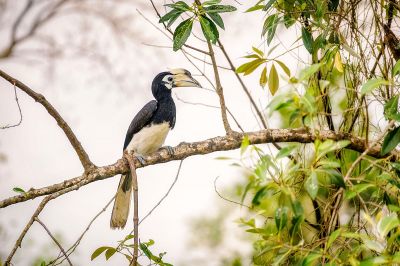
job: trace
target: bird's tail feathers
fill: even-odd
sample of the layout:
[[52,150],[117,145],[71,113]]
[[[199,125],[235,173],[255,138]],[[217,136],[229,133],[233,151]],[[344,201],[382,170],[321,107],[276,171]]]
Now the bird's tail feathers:
[[120,181],[117,192],[116,194],[110,222],[110,226],[113,230],[117,228],[120,229],[124,228],[128,218],[131,199],[132,189],[132,178],[130,174],[122,175]]

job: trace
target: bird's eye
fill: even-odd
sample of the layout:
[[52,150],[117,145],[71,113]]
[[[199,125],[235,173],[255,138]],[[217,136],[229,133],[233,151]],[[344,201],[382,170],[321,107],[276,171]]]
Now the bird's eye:
[[171,77],[169,77],[168,80],[170,82],[174,79]]

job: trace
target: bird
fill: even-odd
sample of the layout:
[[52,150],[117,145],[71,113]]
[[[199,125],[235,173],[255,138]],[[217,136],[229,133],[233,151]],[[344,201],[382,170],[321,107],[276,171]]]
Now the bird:
[[[176,120],[176,109],[174,101],[171,94],[173,88],[178,87],[201,87],[200,83],[192,77],[191,73],[187,70],[179,68],[159,73],[154,79],[151,87],[152,93],[155,99],[147,103],[136,115],[131,122],[127,131],[123,147],[123,152],[133,152],[137,159],[143,164],[143,156],[148,155],[160,149],[163,145],[169,131],[174,128]],[[125,227],[129,213],[132,190],[132,175],[128,173],[121,176],[114,202],[110,223],[111,229],[121,229]],[[165,147],[171,153],[171,147]]]

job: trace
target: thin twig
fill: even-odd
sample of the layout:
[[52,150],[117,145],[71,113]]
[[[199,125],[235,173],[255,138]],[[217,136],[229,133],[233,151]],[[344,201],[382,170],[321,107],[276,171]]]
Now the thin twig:
[[9,125],[1,127],[0,128],[1,129],[6,129],[19,126],[22,123],[23,117],[17,94],[15,83],[14,84],[14,89],[15,101],[16,101],[19,112],[20,118],[18,123],[13,125]]
[[132,260],[130,264],[130,265],[135,266],[139,265],[137,261],[138,259],[139,238],[138,225],[139,227],[138,200],[138,184],[136,170],[135,163],[132,156],[130,154],[126,153],[127,154],[123,154],[128,161],[130,170],[130,173],[132,177],[132,187],[133,191],[134,209],[133,223],[134,227],[134,250]]
[[214,189],[218,196],[222,199],[228,202],[229,202],[233,203],[242,207],[246,207],[246,208],[250,209],[250,207],[242,203],[232,200],[228,199],[221,194],[219,192],[217,188],[217,181],[219,178],[219,176],[217,176],[214,180]]
[[61,245],[51,233],[49,230],[41,220],[37,217],[35,217],[34,220],[40,224],[42,225],[42,226],[55,243],[58,246],[70,265],[72,266],[73,265],[65,251]]
[[[80,243],[84,236],[89,230],[91,226],[98,217],[103,213],[104,213],[109,206],[113,201],[115,198],[115,196],[113,196],[107,203],[93,218],[89,223],[85,229],[79,237],[71,247],[66,251],[69,257],[73,252],[74,252]],[[57,265],[63,262],[65,258],[63,257],[60,256],[60,254],[57,258],[47,264],[50,265]],[[64,258],[63,260],[56,264],[54,264],[59,258]]]
[[216,61],[214,52],[210,41],[207,41],[208,46],[211,59],[213,67],[216,86],[216,91],[219,97],[221,109],[222,120],[225,130],[226,134],[230,134],[233,133],[228,121],[226,111],[225,101],[223,93],[223,88],[220,80],[218,68]]
[[48,202],[62,195],[71,191],[75,190],[80,187],[80,183],[77,183],[72,186],[65,188],[54,193],[44,198],[24,228],[16,242],[12,250],[6,260],[4,265],[7,266],[11,265],[11,261],[16,251],[21,245],[23,239],[35,220],[44,208]]
[[90,160],[88,155],[75,135],[70,127],[67,123],[61,116],[55,108],[48,102],[44,96],[34,91],[26,85],[20,81],[4,72],[0,69],[0,76],[12,84],[16,86],[26,93],[36,101],[40,103],[57,122],[59,126],[64,132],[73,147],[79,158],[84,168],[85,172],[87,172],[95,166]]
[[168,196],[172,189],[175,185],[178,179],[181,169],[183,162],[183,160],[181,160],[179,164],[177,172],[174,180],[169,188],[165,194],[149,212],[140,220],[139,225],[148,217],[152,214],[152,213]]

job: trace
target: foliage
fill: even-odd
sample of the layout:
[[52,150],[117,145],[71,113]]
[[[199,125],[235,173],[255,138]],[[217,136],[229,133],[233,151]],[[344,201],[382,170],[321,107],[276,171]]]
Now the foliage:
[[219,32],[217,26],[224,30],[225,28],[223,21],[219,13],[223,13],[236,11],[236,7],[229,5],[220,5],[221,0],[211,0],[203,3],[195,2],[190,6],[182,1],[171,4],[166,4],[171,10],[158,20],[161,23],[168,22],[166,27],[170,27],[182,14],[186,12],[189,14],[190,18],[186,19],[179,24],[176,28],[173,35],[173,50],[176,51],[180,49],[185,43],[190,35],[192,30],[193,23],[196,19],[200,24],[201,28],[205,38],[212,43],[215,44],[219,37]]
[[[258,238],[253,244],[253,264],[258,265],[392,265],[400,262],[400,181],[400,164],[390,157],[379,159],[366,156],[357,161],[361,154],[347,148],[350,141],[315,140],[313,144],[286,144],[274,155],[259,147],[249,145],[249,139],[244,137],[241,149],[241,160],[239,166],[248,173],[247,182],[240,191],[241,204],[250,205],[249,213],[239,220],[249,234],[254,234]],[[265,19],[260,28],[261,35],[268,49],[252,46],[252,52],[244,56],[245,62],[236,68],[236,72],[245,76],[251,76],[260,68],[259,83],[262,88],[268,85],[269,93],[274,96],[267,106],[268,115],[280,117],[282,128],[304,127],[317,132],[326,129],[348,133],[368,139],[372,136],[376,137],[381,130],[380,125],[372,124],[371,119],[400,122],[398,109],[400,61],[394,62],[389,52],[383,52],[384,46],[380,43],[385,37],[379,29],[386,21],[378,12],[374,12],[375,23],[368,33],[360,25],[370,18],[356,17],[357,9],[362,8],[360,2],[333,0],[329,1],[313,0],[286,1],[278,0],[259,0],[243,14],[259,11]],[[273,44],[281,26],[298,33],[297,40],[310,56],[310,62],[299,71],[292,73],[286,63],[273,53],[279,44]],[[180,26],[188,21],[199,20],[203,33],[207,40],[215,43],[219,36],[217,28],[213,22],[224,29],[222,18],[212,18],[210,9],[235,11],[231,8],[216,7],[220,1],[211,1],[200,5],[196,3],[184,10],[194,14],[178,26],[175,32],[180,32]],[[396,124],[384,132],[381,154],[386,156],[400,144],[400,126]],[[384,14],[390,7],[390,1],[382,1],[374,6],[364,4],[367,9],[380,9]],[[174,50],[178,50],[190,35],[191,27],[187,26],[189,34],[174,38]],[[176,7],[162,18],[161,23],[175,18],[169,14],[180,13]],[[382,112],[370,115],[367,105],[380,106]],[[381,55],[376,52],[376,42]],[[386,59],[379,59],[383,53]],[[281,83],[287,83],[284,90]]]
[[[105,260],[108,260],[117,253],[122,255],[125,257],[129,264],[132,260],[132,256],[133,256],[131,252],[134,244],[127,243],[135,237],[129,233],[124,239],[120,241],[116,247],[106,246],[102,246],[98,248],[93,252],[91,256],[91,260],[95,259],[104,253]],[[157,256],[153,254],[149,247],[155,244],[154,240],[151,239],[147,242],[143,242],[139,243],[139,248],[142,253],[138,256],[144,256],[148,258],[150,262],[150,265],[171,266],[172,264],[167,263],[163,261],[163,256],[167,253],[165,252],[161,253]]]

